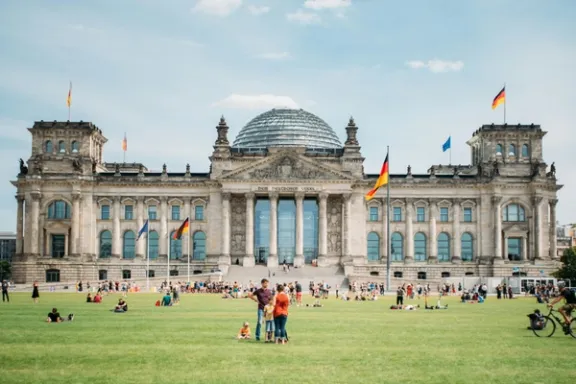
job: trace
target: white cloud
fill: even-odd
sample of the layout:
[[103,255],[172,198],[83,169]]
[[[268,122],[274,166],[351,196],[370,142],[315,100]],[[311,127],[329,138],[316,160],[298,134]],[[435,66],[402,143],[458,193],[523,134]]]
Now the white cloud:
[[251,14],[257,16],[267,13],[270,11],[270,7],[266,6],[259,6],[252,5],[248,6],[248,9]]
[[214,107],[235,108],[244,109],[256,109],[280,107],[289,108],[298,108],[298,104],[289,96],[280,96],[269,94],[253,95],[231,94],[231,95],[222,100],[211,105]]
[[192,11],[196,12],[200,12],[217,16],[223,17],[227,16],[237,9],[242,5],[242,0],[198,0]]
[[423,69],[425,68],[434,73],[454,72],[461,71],[465,64],[461,61],[446,61],[437,59],[433,59],[426,62],[422,61],[409,61],[405,64],[409,67],[413,69]]
[[268,53],[265,53],[257,55],[256,57],[263,59],[270,60],[282,60],[291,58],[291,56],[289,52],[272,52]]
[[321,22],[321,17],[314,13],[305,12],[301,10],[299,10],[293,13],[288,13],[286,16],[287,20],[293,22],[297,22],[303,24],[316,24]]
[[306,0],[303,7],[316,10],[327,9],[345,8],[351,6],[351,0]]

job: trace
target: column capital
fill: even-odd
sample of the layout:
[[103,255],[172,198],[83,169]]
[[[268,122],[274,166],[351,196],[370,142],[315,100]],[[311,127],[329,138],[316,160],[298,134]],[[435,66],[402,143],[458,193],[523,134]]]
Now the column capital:
[[121,201],[121,197],[119,196],[113,196],[113,201],[114,203],[118,203],[118,205]]
[[557,203],[558,203],[558,199],[551,199],[550,198],[549,203],[551,207],[556,207]]
[[160,196],[159,198],[161,203],[163,203],[163,204],[168,202],[168,197],[166,196]]
[[329,196],[329,193],[325,192],[320,192],[319,195],[318,194],[320,200],[322,201],[322,200],[326,201]]
[[222,195],[223,202],[225,200],[230,200],[231,196],[231,193],[227,192],[223,192]]
[[72,195],[72,199],[74,202],[79,201],[83,200],[82,199],[82,194],[80,193],[73,193]]
[[303,192],[296,192],[295,195],[296,200],[298,200],[302,201],[304,199],[305,195],[305,193]]
[[42,197],[42,196],[41,192],[35,191],[36,192],[31,192],[31,194],[30,195],[33,201],[40,201]]
[[491,200],[494,205],[498,205],[502,200],[502,196],[492,196]]
[[460,198],[453,198],[452,201],[452,205],[456,207],[460,207],[462,203],[464,200]]
[[350,200],[352,196],[352,193],[343,193],[342,196],[345,202],[351,201]]
[[533,195],[532,200],[533,205],[537,206],[542,202],[543,198],[542,196],[534,196]]
[[142,204],[144,202],[145,198],[142,196],[137,196],[135,199],[137,203]]
[[20,195],[16,195],[14,196],[15,198],[18,202],[19,203],[24,202],[25,198],[24,196]]
[[268,195],[270,200],[277,200],[279,198],[279,194],[276,192],[270,192]]
[[255,196],[255,193],[251,192],[249,192],[245,194],[245,198],[248,200],[254,200]]

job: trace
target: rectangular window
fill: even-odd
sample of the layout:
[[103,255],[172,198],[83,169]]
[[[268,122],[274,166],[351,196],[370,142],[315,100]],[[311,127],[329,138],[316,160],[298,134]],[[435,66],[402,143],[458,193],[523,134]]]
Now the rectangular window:
[[195,219],[196,221],[200,221],[204,220],[204,207],[202,206],[195,206]]
[[393,210],[393,220],[394,222],[398,222],[402,221],[402,208],[400,207],[394,207]]
[[151,220],[157,220],[157,206],[153,205],[149,205],[151,206],[148,206],[148,218]]
[[445,207],[441,207],[440,210],[440,221],[443,222],[448,222],[449,220],[449,212],[448,208]]
[[518,261],[522,260],[522,238],[509,237],[507,242],[508,244],[507,251],[508,255],[508,259],[511,261]]
[[102,205],[101,208],[101,220],[109,220],[110,218],[110,206],[108,205]]
[[66,236],[62,234],[52,234],[51,237],[51,256],[54,258],[60,258],[65,256],[65,252]]
[[375,222],[373,221],[378,221],[378,208],[376,207],[370,207],[370,211],[369,221]]
[[133,220],[133,206],[131,205],[126,205],[125,208],[125,220]]
[[122,278],[125,279],[131,279],[131,270],[123,270],[122,273]]
[[464,208],[464,222],[472,222],[472,208]]
[[423,207],[417,207],[417,222],[424,222],[425,220],[425,208]]
[[174,205],[173,207],[172,205],[172,220],[180,220],[180,206],[178,206]]

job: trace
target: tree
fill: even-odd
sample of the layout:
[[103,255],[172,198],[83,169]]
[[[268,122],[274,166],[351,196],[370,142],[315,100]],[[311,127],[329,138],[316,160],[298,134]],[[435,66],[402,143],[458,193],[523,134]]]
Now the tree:
[[569,280],[576,283],[576,248],[572,247],[573,248],[568,248],[564,251],[560,261],[564,264],[560,269],[552,274],[556,278],[565,280]]
[[11,265],[9,262],[5,261],[0,261],[0,280],[8,280],[11,276]]

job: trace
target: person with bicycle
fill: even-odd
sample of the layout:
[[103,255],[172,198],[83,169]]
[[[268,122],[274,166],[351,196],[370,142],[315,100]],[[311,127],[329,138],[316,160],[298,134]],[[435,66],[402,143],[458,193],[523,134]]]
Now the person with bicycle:
[[566,301],[565,305],[559,308],[558,311],[564,319],[565,323],[565,331],[570,328],[571,318],[571,313],[576,307],[576,292],[569,289],[563,281],[559,281],[558,284],[559,292],[559,296],[553,299],[548,305],[548,307],[553,308],[555,304],[564,299]]

